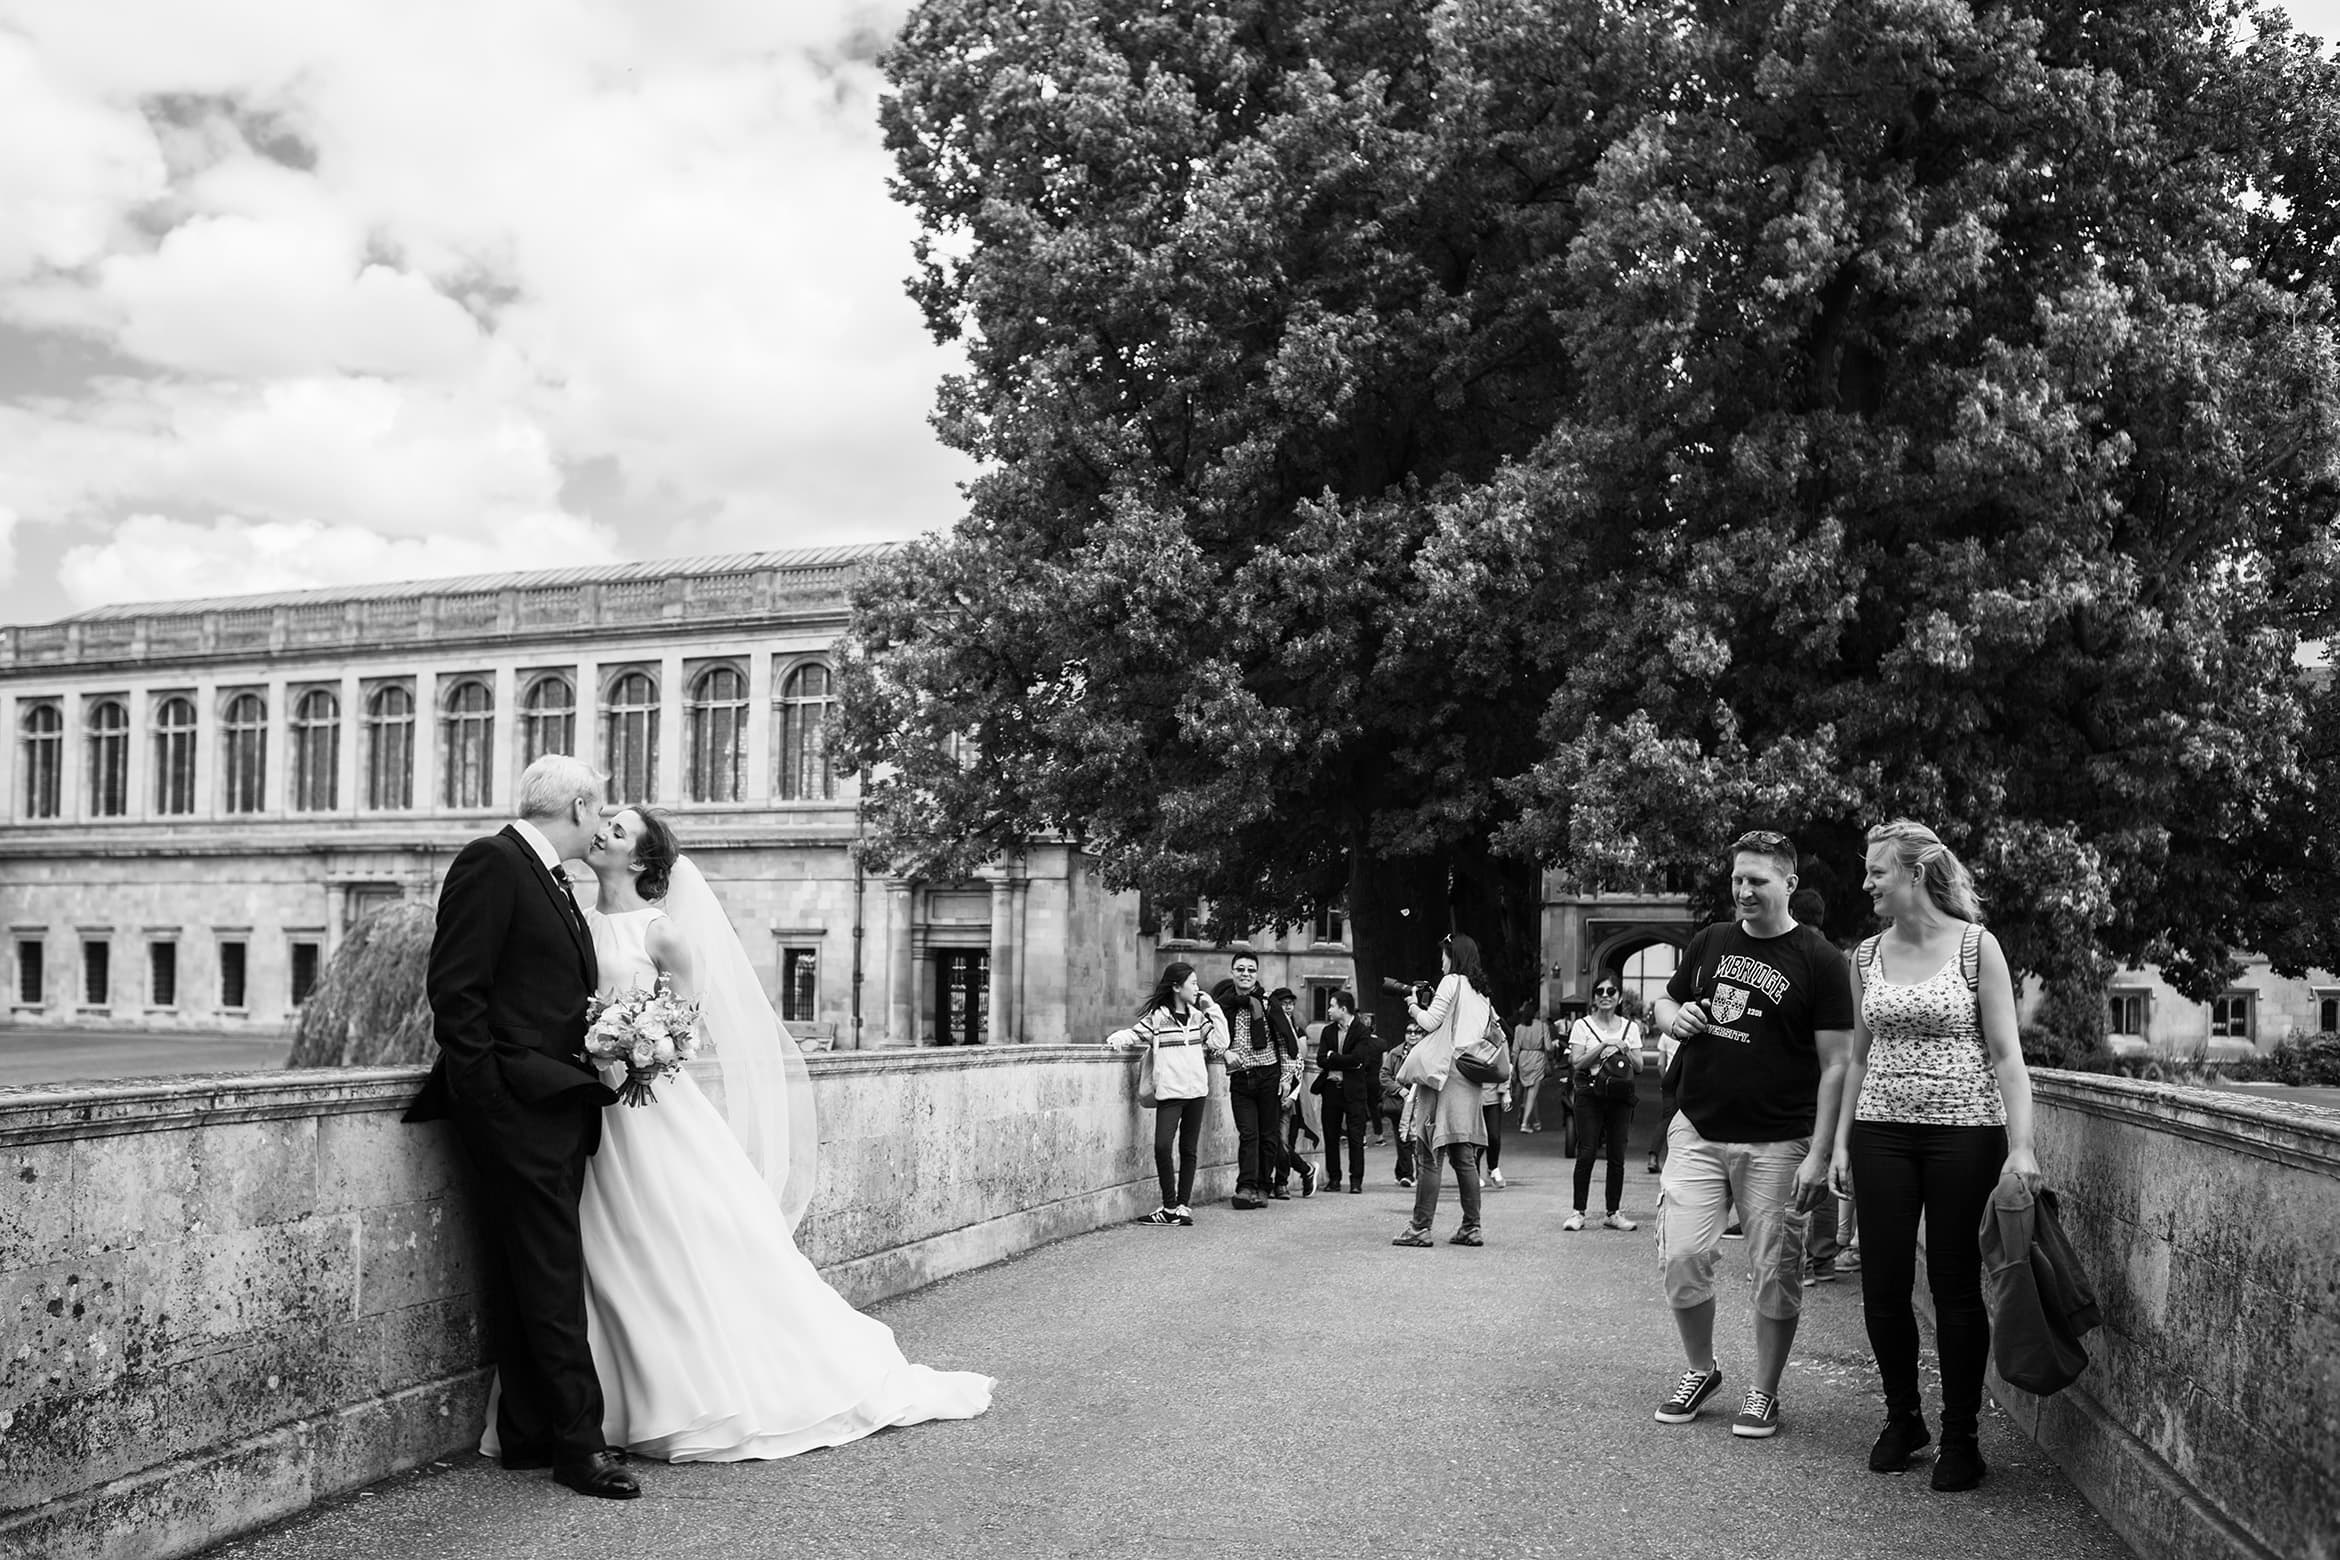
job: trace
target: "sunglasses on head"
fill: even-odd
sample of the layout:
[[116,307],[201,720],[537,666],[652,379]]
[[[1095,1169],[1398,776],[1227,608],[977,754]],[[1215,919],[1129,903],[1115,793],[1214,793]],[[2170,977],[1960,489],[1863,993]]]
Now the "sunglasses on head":
[[1742,850],[1779,851],[1790,848],[1790,841],[1785,835],[1770,831],[1751,831],[1741,835],[1732,845],[1733,852]]

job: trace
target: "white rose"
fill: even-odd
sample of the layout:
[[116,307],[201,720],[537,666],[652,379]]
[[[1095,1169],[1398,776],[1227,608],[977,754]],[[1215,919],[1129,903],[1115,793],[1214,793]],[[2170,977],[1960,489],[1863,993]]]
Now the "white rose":
[[676,1048],[671,1039],[661,1037],[655,1042],[652,1052],[652,1060],[661,1063],[674,1061],[677,1053]]
[[632,1060],[636,1066],[647,1066],[652,1059],[653,1047],[648,1041],[638,1040],[633,1045],[631,1053]]

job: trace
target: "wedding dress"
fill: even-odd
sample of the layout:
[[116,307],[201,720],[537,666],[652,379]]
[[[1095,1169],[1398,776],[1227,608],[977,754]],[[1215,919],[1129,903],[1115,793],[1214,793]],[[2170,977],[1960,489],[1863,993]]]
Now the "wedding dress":
[[[810,1188],[784,1194],[785,1167],[751,1160],[737,1101],[728,1122],[686,1072],[659,1082],[650,1105],[605,1107],[601,1147],[589,1162],[580,1206],[590,1345],[604,1397],[607,1444],[668,1462],[771,1459],[850,1442],[885,1427],[980,1415],[989,1407],[993,1378],[972,1372],[943,1372],[907,1361],[888,1326],[851,1308],[797,1249],[790,1228]],[[657,983],[645,936],[664,910],[588,915],[604,996]],[[703,971],[716,967],[716,954],[744,956],[726,922],[727,948],[709,949],[704,915],[677,918]],[[721,993],[709,991],[701,1014],[717,1058],[725,1059]],[[725,1074],[727,1095],[743,1045],[735,1034]],[[492,1404],[482,1451],[495,1455],[495,1417]],[[776,1025],[758,988],[751,994],[764,1022]],[[693,868],[690,888],[714,901]]]

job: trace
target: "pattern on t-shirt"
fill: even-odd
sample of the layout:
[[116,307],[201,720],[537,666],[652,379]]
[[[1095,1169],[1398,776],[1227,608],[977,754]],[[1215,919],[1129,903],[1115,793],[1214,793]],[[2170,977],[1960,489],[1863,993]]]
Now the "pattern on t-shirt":
[[1870,1046],[1855,1120],[1947,1126],[2004,1126],[2004,1104],[1981,1030],[1976,979],[1967,971],[1979,969],[1980,928],[1969,924],[1957,956],[1924,981],[1904,986],[1885,980],[1877,950],[1881,935],[1864,941],[1857,954],[1862,974],[1862,1013],[1870,1032]]

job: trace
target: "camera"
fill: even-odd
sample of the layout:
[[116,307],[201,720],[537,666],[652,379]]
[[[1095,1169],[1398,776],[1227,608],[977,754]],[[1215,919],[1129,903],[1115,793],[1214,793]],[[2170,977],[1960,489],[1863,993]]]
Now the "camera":
[[1416,1007],[1427,1008],[1435,997],[1435,986],[1425,982],[1409,982],[1392,977],[1383,977],[1380,982],[1381,989],[1387,993],[1409,999]]

